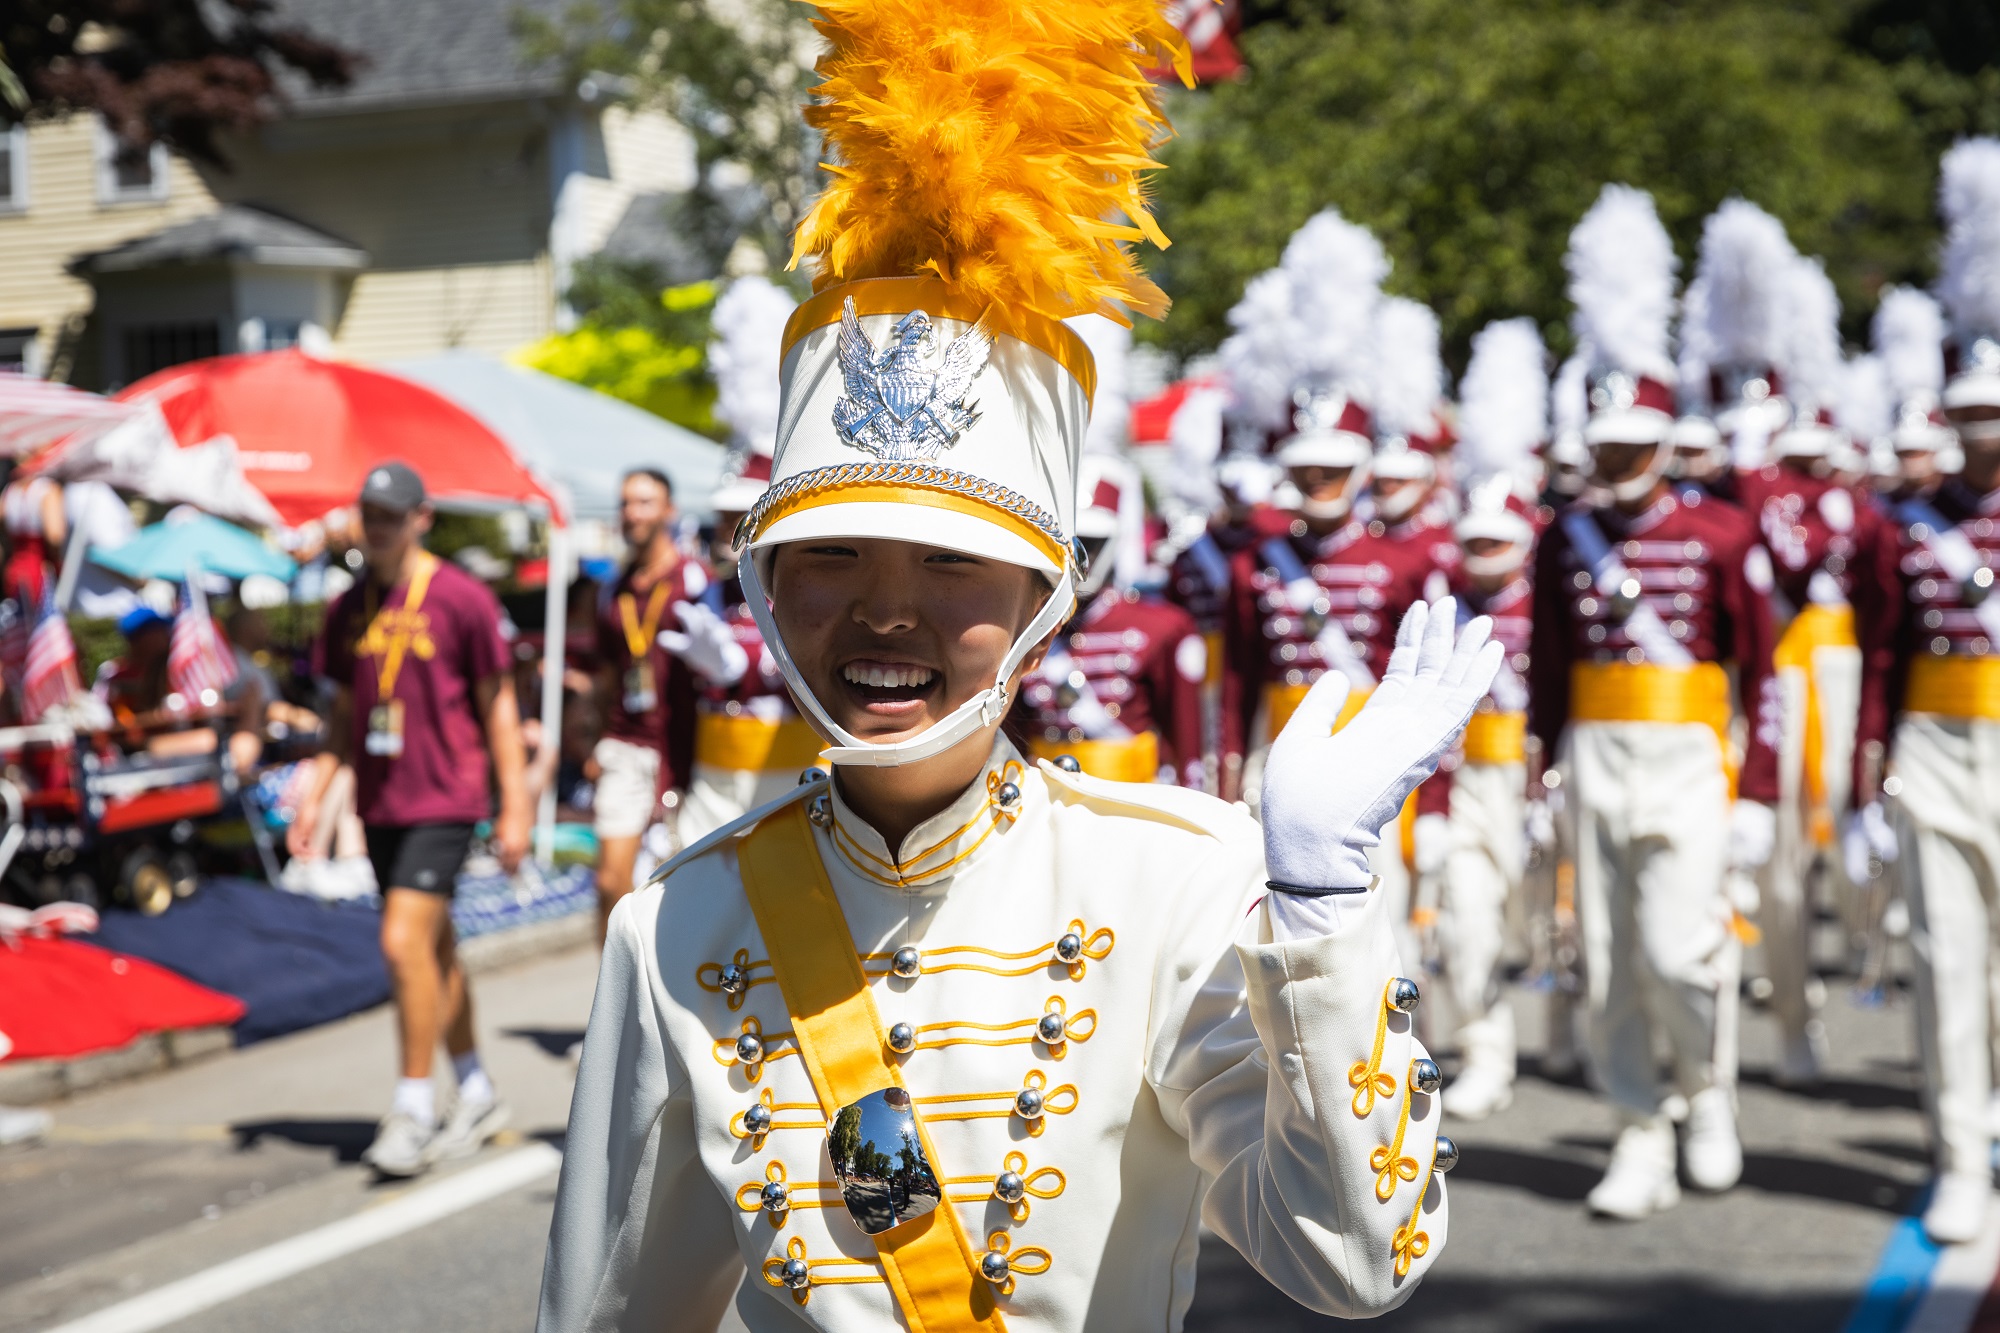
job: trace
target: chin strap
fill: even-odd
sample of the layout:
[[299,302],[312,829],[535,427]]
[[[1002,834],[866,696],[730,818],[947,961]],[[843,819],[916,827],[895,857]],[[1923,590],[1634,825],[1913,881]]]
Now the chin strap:
[[1036,616],[1014,642],[995,675],[995,683],[916,736],[892,743],[869,743],[836,724],[803,679],[781,637],[760,580],[753,551],[746,551],[738,561],[738,573],[748,607],[794,698],[836,743],[822,754],[832,764],[891,768],[918,762],[948,750],[980,728],[1002,719],[1010,703],[1006,684],[1029,652],[1049,633],[1067,620],[1075,605],[1075,574],[1068,568]]

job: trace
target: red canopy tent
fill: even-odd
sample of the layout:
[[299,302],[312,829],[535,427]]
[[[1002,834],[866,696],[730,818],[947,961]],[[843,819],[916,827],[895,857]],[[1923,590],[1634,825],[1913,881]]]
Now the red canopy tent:
[[246,478],[268,498],[286,524],[301,525],[355,500],[370,467],[397,458],[417,469],[431,495],[449,503],[541,505],[561,521],[557,501],[502,440],[463,408],[429,389],[390,374],[290,351],[210,358],[172,367],[136,382],[115,395],[119,400],[155,403],[183,448],[221,437],[234,439]]

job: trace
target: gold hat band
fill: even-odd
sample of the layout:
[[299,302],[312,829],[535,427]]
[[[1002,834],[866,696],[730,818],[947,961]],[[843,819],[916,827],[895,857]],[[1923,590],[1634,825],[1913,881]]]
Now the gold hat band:
[[1019,536],[1042,553],[1058,571],[1069,563],[1069,549],[1054,518],[1024,497],[988,481],[968,474],[923,463],[867,463],[821,468],[786,479],[770,488],[738,526],[738,539],[747,545],[752,544],[772,525],[786,516],[825,505],[851,503],[903,503],[950,510],[995,523]]

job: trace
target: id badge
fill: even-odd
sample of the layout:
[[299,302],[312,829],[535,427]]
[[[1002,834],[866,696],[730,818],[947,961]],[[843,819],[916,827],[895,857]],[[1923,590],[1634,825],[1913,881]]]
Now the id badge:
[[651,662],[642,660],[630,667],[624,676],[623,707],[626,714],[639,715],[651,712],[657,704],[657,695]]
[[364,749],[368,755],[389,758],[400,757],[404,749],[404,706],[401,700],[393,698],[371,707]]

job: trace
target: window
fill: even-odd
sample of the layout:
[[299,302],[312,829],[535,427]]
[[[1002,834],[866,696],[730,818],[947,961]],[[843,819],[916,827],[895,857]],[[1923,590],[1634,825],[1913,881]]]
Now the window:
[[28,204],[28,144],[25,126],[17,125],[0,131],[0,214],[24,211]]
[[96,143],[98,200],[102,204],[157,201],[167,198],[168,168],[166,149],[158,143],[144,147],[128,144],[119,139],[100,121],[97,128]]
[[34,327],[0,328],[0,372],[29,372],[29,360],[34,350],[34,345],[38,329]]
[[128,383],[165,368],[197,359],[220,355],[219,325],[212,321],[138,326],[124,332],[124,377]]

